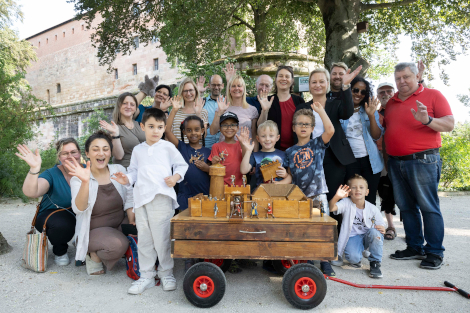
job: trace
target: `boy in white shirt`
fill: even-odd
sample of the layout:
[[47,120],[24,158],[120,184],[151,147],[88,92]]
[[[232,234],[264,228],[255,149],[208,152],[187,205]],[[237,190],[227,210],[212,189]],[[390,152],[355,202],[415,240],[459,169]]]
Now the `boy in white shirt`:
[[151,108],[145,111],[140,125],[146,136],[146,141],[134,147],[127,176],[119,171],[113,179],[124,185],[134,185],[134,204],[136,220],[136,225],[138,232],[138,249],[141,278],[134,282],[128,290],[129,294],[139,294],[155,285],[155,263],[158,257],[159,262],[157,275],[161,278],[163,289],[167,291],[176,289],[176,281],[173,275],[174,262],[170,252],[170,221],[174,214],[174,209],[178,208],[176,194],[173,188],[176,183],[183,181],[188,166],[181,154],[172,143],[161,139],[165,131],[166,121],[166,115],[161,109]]
[[329,201],[330,212],[337,214],[343,214],[343,221],[338,242],[338,261],[332,261],[333,265],[341,266],[343,251],[345,257],[353,267],[360,268],[364,249],[369,248],[370,255],[368,257],[370,264],[370,277],[375,278],[383,277],[380,269],[383,251],[383,244],[385,229],[385,224],[379,209],[365,199],[369,192],[367,182],[364,177],[357,174],[348,180],[348,185],[341,185],[338,189],[334,197]]

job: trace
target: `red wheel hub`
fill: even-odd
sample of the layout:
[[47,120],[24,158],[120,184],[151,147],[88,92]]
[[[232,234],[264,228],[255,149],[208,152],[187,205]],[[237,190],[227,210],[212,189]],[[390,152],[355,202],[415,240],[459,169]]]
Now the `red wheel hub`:
[[316,285],[314,281],[309,277],[302,277],[296,281],[294,286],[296,295],[301,299],[307,300],[312,298],[315,295],[316,291]]
[[[289,269],[291,266],[291,262],[290,264],[289,260],[281,260],[281,262],[284,268]],[[301,263],[306,263],[307,261],[292,260],[294,264],[295,265]]]
[[224,259],[205,259],[204,262],[207,262],[212,263],[218,266],[219,267],[221,267],[223,265],[224,261]]
[[210,277],[206,276],[200,276],[195,279],[195,280],[193,284],[193,290],[198,297],[205,298],[209,297],[213,294],[214,290],[214,283],[212,279]]

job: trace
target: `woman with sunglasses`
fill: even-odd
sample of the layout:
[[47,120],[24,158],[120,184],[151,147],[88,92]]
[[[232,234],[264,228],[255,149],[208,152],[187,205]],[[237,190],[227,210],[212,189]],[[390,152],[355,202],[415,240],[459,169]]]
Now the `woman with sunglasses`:
[[72,176],[67,168],[63,164],[66,160],[70,161],[74,160],[78,165],[80,162],[81,154],[79,146],[76,140],[72,138],[60,139],[56,144],[57,156],[58,165],[46,170],[40,174],[42,161],[38,148],[34,153],[25,145],[18,145],[16,155],[31,167],[25,179],[23,186],[23,192],[27,197],[34,198],[42,197],[40,204],[38,215],[36,219],[35,226],[38,231],[42,232],[44,223],[47,217],[54,211],[64,208],[69,210],[54,213],[48,220],[46,226],[46,234],[53,247],[53,251],[56,265],[63,266],[68,265],[70,262],[67,252],[68,248],[68,242],[74,237],[76,220],[71,207],[71,194],[70,181]]
[[369,192],[365,199],[375,205],[376,203],[376,195],[381,172],[384,166],[383,159],[378,149],[376,142],[383,134],[384,129],[379,121],[379,114],[377,110],[379,102],[378,98],[373,98],[370,83],[362,77],[358,76],[353,79],[351,84],[352,88],[352,97],[354,105],[354,113],[349,119],[341,120],[341,124],[353,153],[355,158],[355,162],[346,165],[346,176],[345,181],[356,174],[363,176],[367,180]]

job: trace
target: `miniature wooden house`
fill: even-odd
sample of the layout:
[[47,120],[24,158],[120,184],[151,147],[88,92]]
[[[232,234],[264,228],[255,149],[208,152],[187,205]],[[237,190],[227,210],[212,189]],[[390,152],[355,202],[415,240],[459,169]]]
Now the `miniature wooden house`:
[[276,170],[281,166],[280,162],[277,160],[267,164],[261,165],[260,170],[262,174],[264,183],[265,182],[267,182],[278,177],[277,173],[276,175]]

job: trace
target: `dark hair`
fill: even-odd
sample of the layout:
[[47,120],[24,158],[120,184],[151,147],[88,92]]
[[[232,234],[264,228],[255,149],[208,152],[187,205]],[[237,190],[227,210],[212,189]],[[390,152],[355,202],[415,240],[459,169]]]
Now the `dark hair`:
[[290,72],[292,77],[292,84],[290,87],[290,93],[294,92],[293,91],[294,81],[294,74],[293,67],[291,66],[281,65],[279,66],[278,67],[277,72],[276,72],[274,80],[273,93],[276,94],[277,94],[277,89],[276,80],[279,72],[284,69]]
[[68,138],[64,138],[57,141],[56,144],[55,143],[57,153],[61,152],[63,146],[68,144],[71,143],[75,144],[76,148],[80,151],[80,148],[78,143],[74,138],[70,137]]
[[164,88],[166,88],[169,92],[169,96],[171,99],[172,95],[172,91],[170,87],[167,85],[161,84],[157,86],[155,90],[155,92],[156,92],[161,89]]
[[97,139],[103,139],[107,141],[110,147],[110,148],[112,152],[113,147],[111,135],[106,132],[102,130],[99,130],[94,133],[86,140],[85,145],[85,150],[88,154],[90,146],[93,141]]
[[370,97],[371,99],[373,96],[372,88],[373,88],[372,84],[361,76],[357,76],[352,80],[351,85],[351,89],[353,89],[355,84],[359,82],[363,82],[366,86],[366,94],[363,100],[361,101],[360,106],[364,106],[366,102],[368,102]]
[[[191,116],[186,117],[184,121],[182,122],[180,126],[181,135],[181,139],[184,143],[184,138],[183,131],[185,128],[187,123],[192,120],[195,120],[200,122],[201,128],[202,129],[204,130],[204,121],[199,117],[195,115],[191,115]],[[202,137],[202,143],[204,147],[205,145],[205,138],[204,133]]]
[[151,107],[153,108],[150,108],[146,109],[143,115],[141,123],[145,125],[146,121],[151,117],[152,117],[157,121],[163,121],[166,126],[166,116],[164,112],[160,109]]
[[367,189],[368,187],[368,183],[366,179],[362,176],[358,174],[355,174],[347,180],[347,185],[350,186],[352,180],[361,180],[365,181]]

